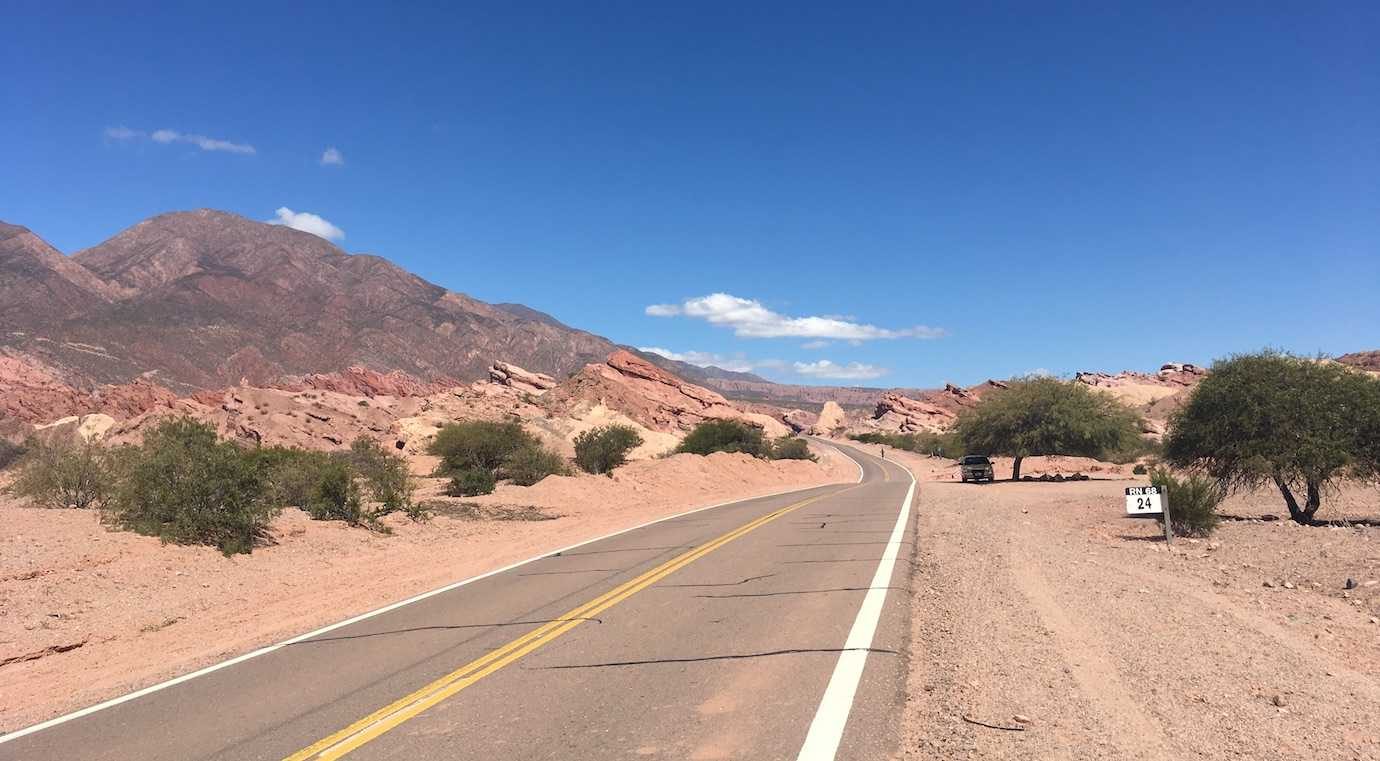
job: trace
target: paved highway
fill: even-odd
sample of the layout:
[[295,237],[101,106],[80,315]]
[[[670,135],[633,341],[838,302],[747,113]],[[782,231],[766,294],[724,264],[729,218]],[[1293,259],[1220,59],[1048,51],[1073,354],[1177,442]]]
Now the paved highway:
[[274,647],[175,683],[0,739],[0,759],[108,759],[154,761],[201,759],[599,759],[885,759],[896,749],[906,666],[909,571],[914,538],[909,499],[915,484],[904,468],[843,446],[860,465],[861,480],[743,501],[675,517],[554,554]]

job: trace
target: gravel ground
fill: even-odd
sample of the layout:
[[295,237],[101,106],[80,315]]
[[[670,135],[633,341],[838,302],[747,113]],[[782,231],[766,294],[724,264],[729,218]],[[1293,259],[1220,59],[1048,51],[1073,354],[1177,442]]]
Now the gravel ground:
[[[929,482],[920,485],[917,530],[920,551],[913,572],[913,639],[902,759],[1380,759],[1380,529],[1372,527],[1299,527],[1285,521],[1231,520],[1209,540],[1181,539],[1167,552],[1157,522],[1123,518],[1125,479],[1055,484],[1029,483],[981,485]],[[1380,492],[1357,488],[1338,495],[1329,515],[1380,515]],[[1263,493],[1230,499],[1223,511],[1244,518],[1283,511],[1277,495]],[[901,455],[920,474],[944,475],[932,459]]]

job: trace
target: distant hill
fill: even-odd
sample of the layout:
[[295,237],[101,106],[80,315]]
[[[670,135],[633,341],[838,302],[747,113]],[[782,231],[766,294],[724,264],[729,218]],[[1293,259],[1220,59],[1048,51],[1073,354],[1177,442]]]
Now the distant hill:
[[135,225],[103,243],[66,258],[25,228],[9,225],[0,228],[0,346],[34,356],[81,382],[118,384],[149,373],[169,387],[218,387],[247,381],[261,383],[283,375],[338,371],[354,365],[402,371],[424,378],[479,379],[496,358],[562,377],[615,351],[614,343],[519,305],[495,306],[425,281],[377,256],[349,254],[318,236],[213,210],[164,214]]

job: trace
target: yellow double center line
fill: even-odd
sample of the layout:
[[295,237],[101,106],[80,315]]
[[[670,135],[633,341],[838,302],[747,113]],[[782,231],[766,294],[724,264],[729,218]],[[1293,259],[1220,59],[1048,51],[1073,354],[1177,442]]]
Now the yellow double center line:
[[792,504],[756,519],[705,544],[690,550],[537,628],[353,723],[349,726],[289,756],[285,761],[304,761],[308,759],[336,759],[345,755],[575,628],[584,621],[597,615],[696,560],[763,525],[825,497],[839,494],[856,486],[832,494],[820,495]]

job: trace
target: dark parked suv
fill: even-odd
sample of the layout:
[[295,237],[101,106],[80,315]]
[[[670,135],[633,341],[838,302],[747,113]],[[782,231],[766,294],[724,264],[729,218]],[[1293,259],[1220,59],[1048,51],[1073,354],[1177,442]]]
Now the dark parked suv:
[[990,482],[994,480],[993,466],[988,457],[980,455],[966,455],[960,460],[961,476],[962,482],[966,483],[970,481],[986,481]]

